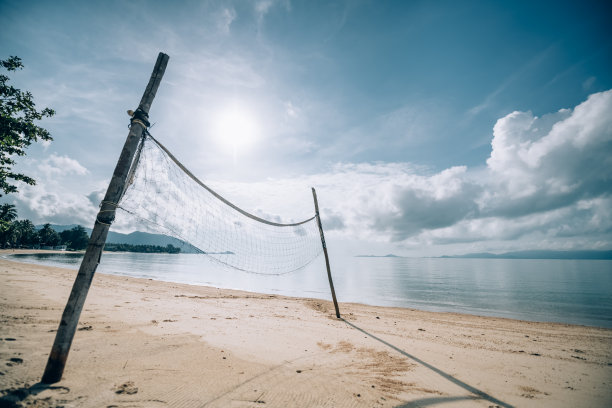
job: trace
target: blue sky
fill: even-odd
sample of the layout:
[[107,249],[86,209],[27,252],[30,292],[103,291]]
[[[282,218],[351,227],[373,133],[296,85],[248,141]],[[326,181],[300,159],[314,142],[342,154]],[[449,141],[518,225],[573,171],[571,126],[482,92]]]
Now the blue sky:
[[312,211],[309,185],[317,187],[330,239],[348,252],[394,252],[411,256],[523,249],[609,249],[612,245],[611,152],[612,83],[611,6],[605,1],[566,2],[562,1],[275,1],[94,2],[0,1],[0,47],[3,56],[20,55],[27,68],[11,76],[15,85],[32,91],[38,105],[55,108],[57,116],[42,123],[55,136],[52,144],[32,146],[18,166],[38,179],[38,185],[2,199],[16,204],[21,215],[38,222],[91,224],[127,132],[127,109],[135,109],[159,51],[170,54],[169,66],[151,111],[152,133],[174,152],[195,174],[247,209],[294,219],[306,218]]

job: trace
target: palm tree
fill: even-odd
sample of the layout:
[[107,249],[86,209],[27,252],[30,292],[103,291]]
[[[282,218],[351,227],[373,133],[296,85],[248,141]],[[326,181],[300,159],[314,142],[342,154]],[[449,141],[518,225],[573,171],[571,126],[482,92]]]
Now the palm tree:
[[17,218],[17,212],[15,206],[11,204],[6,203],[1,205],[0,206],[0,222],[4,224],[5,223],[9,223],[13,221]]
[[4,247],[9,239],[9,230],[12,226],[12,222],[17,218],[17,212],[15,206],[11,204],[7,203],[0,205],[0,247]]
[[11,223],[7,229],[1,233],[1,239],[0,244],[4,247],[8,246],[13,248],[18,247],[21,239],[20,223],[18,221]]
[[61,239],[59,234],[53,229],[49,223],[48,223],[43,226],[43,228],[38,231],[38,234],[41,245],[46,246],[55,246],[59,244]]

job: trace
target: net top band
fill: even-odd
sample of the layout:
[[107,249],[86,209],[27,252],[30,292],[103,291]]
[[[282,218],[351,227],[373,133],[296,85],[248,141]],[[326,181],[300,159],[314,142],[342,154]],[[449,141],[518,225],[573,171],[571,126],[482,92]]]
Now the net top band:
[[312,217],[296,223],[277,223],[261,218],[246,211],[238,207],[210,188],[189,171],[169,150],[148,132],[146,132],[146,137],[148,137],[161,149],[167,154],[170,159],[194,181],[209,192],[218,199],[236,211],[247,217],[259,222],[269,225],[280,227],[295,227],[309,222],[316,218],[316,214]]

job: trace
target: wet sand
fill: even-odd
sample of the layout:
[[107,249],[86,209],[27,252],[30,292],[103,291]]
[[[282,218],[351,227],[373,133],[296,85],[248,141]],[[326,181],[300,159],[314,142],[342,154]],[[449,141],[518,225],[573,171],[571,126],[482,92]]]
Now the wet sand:
[[26,264],[0,259],[0,406],[71,407],[422,407],[441,406],[464,407],[541,407],[612,406],[612,329],[431,312],[340,303],[343,319],[336,319],[330,302],[312,299],[294,298],[98,274],[94,278],[61,382],[48,387],[39,384],[62,312],[77,271]]

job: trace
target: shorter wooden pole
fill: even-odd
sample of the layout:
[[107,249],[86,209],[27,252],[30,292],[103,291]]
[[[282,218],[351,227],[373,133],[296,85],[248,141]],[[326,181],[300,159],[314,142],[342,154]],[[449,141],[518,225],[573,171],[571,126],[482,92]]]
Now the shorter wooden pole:
[[320,233],[321,240],[325,258],[328,278],[332,296],[333,301],[337,318],[341,318],[339,308],[335,292],[332,278],[331,274],[329,258],[328,254],[321,221],[319,213],[318,202],[316,192],[314,188],[312,188],[313,197],[315,206],[315,213]]

